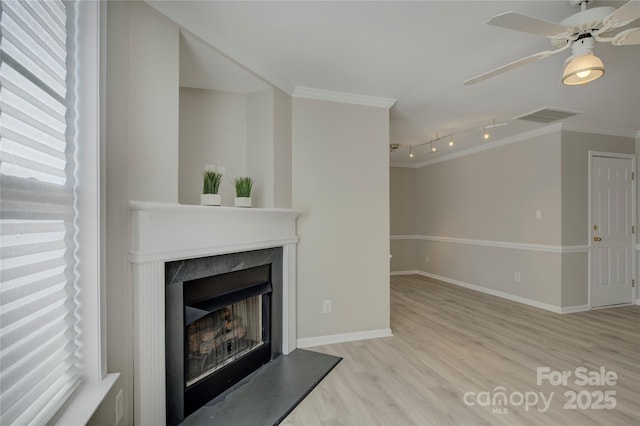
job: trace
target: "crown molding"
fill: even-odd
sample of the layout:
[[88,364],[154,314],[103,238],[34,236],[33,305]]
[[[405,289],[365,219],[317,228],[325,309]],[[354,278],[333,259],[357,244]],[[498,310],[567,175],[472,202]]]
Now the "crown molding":
[[562,123],[557,123],[552,125],[536,129],[494,141],[478,146],[449,154],[434,159],[413,164],[403,163],[390,163],[391,168],[392,167],[419,168],[454,159],[462,157],[487,150],[493,149],[507,145],[524,141],[536,137],[560,131],[562,130]]
[[589,128],[577,125],[561,122],[547,126],[491,142],[472,148],[452,153],[432,160],[428,160],[417,163],[390,162],[390,167],[407,168],[420,168],[426,166],[453,159],[462,157],[486,150],[497,148],[502,146],[527,140],[539,136],[559,131],[566,131],[595,134],[640,139],[640,131],[625,132],[607,129],[601,129]]
[[389,167],[402,167],[410,169],[416,169],[445,161],[451,160],[473,154],[490,149],[498,148],[502,146],[524,141],[539,136],[561,131],[585,133],[589,133],[599,135],[615,136],[636,139],[640,139],[640,131],[630,132],[623,132],[616,130],[588,128],[562,122],[557,123],[537,129],[511,136],[471,148],[456,152],[436,158],[432,160],[422,161],[418,163],[389,163]]
[[296,86],[292,96],[295,98],[299,98],[319,100],[342,103],[383,108],[388,109],[395,104],[396,99],[391,98],[377,97],[343,92],[318,89],[307,87]]
[[570,123],[561,123],[563,131],[570,131],[575,132],[595,134],[620,137],[637,138],[640,136],[640,131],[622,131],[609,129],[605,129],[591,128],[583,126]]

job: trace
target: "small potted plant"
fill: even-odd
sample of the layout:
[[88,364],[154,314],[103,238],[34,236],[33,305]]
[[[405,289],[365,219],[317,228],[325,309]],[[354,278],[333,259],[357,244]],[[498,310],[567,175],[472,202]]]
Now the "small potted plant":
[[219,193],[219,187],[222,180],[222,174],[212,170],[206,170],[203,175],[203,192],[201,195],[201,205],[217,206],[221,205],[221,197]]
[[236,199],[235,197],[234,205],[237,207],[252,207],[251,198],[251,192],[253,183],[251,177],[241,177],[235,179]]

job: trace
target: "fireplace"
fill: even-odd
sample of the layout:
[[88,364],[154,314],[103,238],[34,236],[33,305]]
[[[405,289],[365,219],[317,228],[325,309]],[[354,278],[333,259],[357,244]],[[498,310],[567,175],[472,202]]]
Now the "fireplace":
[[[271,263],[272,282],[271,305],[272,312],[271,331],[271,351],[287,354],[296,348],[296,247],[298,240],[296,233],[296,222],[299,212],[285,209],[270,209],[196,206],[142,201],[129,202],[131,234],[129,258],[131,263],[134,307],[134,424],[157,425],[171,423],[166,415],[177,406],[184,411],[184,372],[185,332],[184,322],[168,324],[166,315],[173,311],[184,317],[183,290],[181,286],[184,282]],[[281,266],[267,259],[269,254],[247,262],[229,255],[243,252],[258,253],[274,247],[281,253]],[[176,362],[176,352],[183,358]],[[176,374],[166,374],[170,368]],[[224,260],[210,263],[210,259]],[[167,403],[175,405],[171,410]],[[175,389],[181,390],[181,394],[176,393]]]
[[190,414],[280,354],[282,313],[281,299],[282,287],[282,247],[169,262],[165,263],[166,295],[166,376],[167,390],[166,394],[167,424],[171,425],[178,424]]

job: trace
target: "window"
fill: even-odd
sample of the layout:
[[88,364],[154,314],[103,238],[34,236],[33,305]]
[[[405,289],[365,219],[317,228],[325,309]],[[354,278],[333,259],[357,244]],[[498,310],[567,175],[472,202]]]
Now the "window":
[[[51,419],[86,377],[86,353],[92,349],[84,343],[82,329],[86,328],[85,318],[93,314],[81,302],[86,291],[96,292],[99,282],[84,275],[80,248],[84,239],[81,187],[83,176],[78,166],[78,147],[97,145],[97,139],[78,142],[78,135],[85,132],[79,122],[76,78],[79,60],[76,51],[77,2],[51,0],[47,1],[2,1],[0,8],[0,85],[0,243],[0,424],[44,423]],[[97,252],[97,247],[83,247],[83,252]]]

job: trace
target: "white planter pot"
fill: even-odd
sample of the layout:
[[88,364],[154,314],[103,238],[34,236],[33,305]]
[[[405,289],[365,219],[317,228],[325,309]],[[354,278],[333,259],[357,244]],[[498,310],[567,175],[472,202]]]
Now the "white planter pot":
[[220,206],[221,204],[221,198],[220,194],[201,194],[200,199],[201,205],[214,206]]
[[251,207],[252,205],[251,198],[249,197],[235,197],[234,204],[237,207]]

